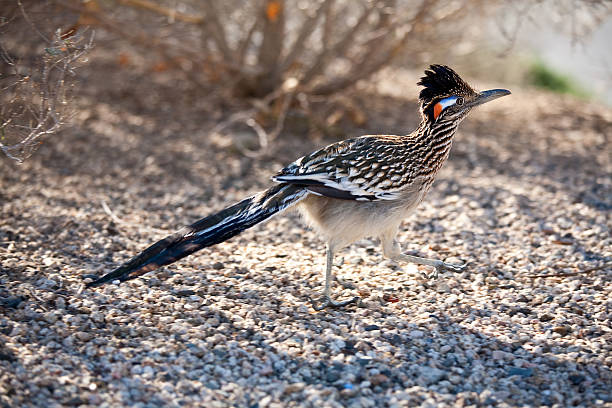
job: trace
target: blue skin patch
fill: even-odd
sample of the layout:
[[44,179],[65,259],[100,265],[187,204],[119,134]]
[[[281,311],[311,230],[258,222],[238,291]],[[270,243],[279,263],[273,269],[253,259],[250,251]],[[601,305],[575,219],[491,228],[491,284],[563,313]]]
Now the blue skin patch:
[[442,109],[444,109],[454,104],[458,98],[457,96],[450,96],[452,97],[448,97],[441,100],[439,102],[442,107]]

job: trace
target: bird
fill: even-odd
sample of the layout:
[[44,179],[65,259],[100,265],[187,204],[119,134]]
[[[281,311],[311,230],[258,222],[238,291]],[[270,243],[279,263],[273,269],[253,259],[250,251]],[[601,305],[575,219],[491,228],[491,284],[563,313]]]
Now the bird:
[[409,262],[432,267],[432,272],[424,276],[434,279],[442,272],[462,272],[466,266],[411,255],[403,254],[396,239],[401,221],[423,201],[442,165],[447,161],[457,127],[473,108],[511,93],[505,89],[494,89],[478,92],[448,66],[435,64],[427,68],[417,84],[421,87],[418,98],[421,121],[416,130],[406,135],[367,135],[336,142],[298,159],[278,172],[272,179],[276,184],[267,189],[185,227],[150,246],[114,270],[86,284],[87,287],[95,287],[108,282],[124,282],[174,262],[201,249],[223,242],[289,208],[297,208],[307,221],[326,241],[326,262],[323,293],[318,301],[310,299],[314,310],[342,307],[359,301],[359,297],[342,300],[333,300],[331,292],[333,259],[337,251],[365,237],[375,237],[380,239],[384,256],[398,262]]

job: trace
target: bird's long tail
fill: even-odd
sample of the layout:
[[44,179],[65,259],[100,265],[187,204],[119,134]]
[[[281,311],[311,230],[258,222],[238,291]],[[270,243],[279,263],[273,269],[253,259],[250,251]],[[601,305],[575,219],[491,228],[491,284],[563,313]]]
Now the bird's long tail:
[[163,266],[174,262],[203,248],[223,242],[251,227],[269,218],[296,203],[307,194],[306,190],[298,186],[287,184],[279,184],[267,190],[245,199],[217,213],[202,219],[157,242],[113,271],[87,284],[87,287],[98,286],[107,282],[116,280],[123,281],[132,279]]

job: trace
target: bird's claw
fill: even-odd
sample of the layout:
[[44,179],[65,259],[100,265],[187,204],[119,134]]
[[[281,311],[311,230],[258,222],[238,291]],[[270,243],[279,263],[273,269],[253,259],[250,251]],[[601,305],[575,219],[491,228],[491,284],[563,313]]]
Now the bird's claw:
[[437,261],[434,266],[434,270],[430,273],[423,272],[423,277],[432,280],[439,278],[439,274],[447,271],[456,273],[463,272],[467,267],[467,262],[461,265],[446,263],[442,261]]
[[361,298],[357,296],[343,301],[334,301],[328,296],[324,296],[320,299],[320,303],[318,306],[313,299],[309,298],[310,301],[314,310],[320,311],[328,307],[333,308],[338,308],[346,306],[350,304],[358,302]]
[[437,268],[436,268],[430,273],[423,271],[421,272],[421,276],[425,279],[430,280],[434,280],[438,279],[439,273]]

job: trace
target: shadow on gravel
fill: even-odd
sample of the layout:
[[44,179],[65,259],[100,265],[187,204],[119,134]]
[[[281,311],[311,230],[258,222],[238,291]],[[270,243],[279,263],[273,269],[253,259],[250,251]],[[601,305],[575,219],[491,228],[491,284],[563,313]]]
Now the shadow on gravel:
[[[109,87],[109,91],[96,95],[98,103],[106,104],[110,113],[91,113],[79,130],[66,134],[63,140],[58,137],[52,148],[41,151],[44,166],[61,174],[108,175],[137,183],[159,184],[168,186],[189,183],[219,194],[230,186],[239,187],[256,183],[267,185],[269,179],[262,180],[253,175],[254,159],[244,156],[233,146],[222,148],[211,144],[209,132],[223,115],[213,113],[216,108],[209,106],[196,109],[186,102],[198,97],[182,88],[157,84],[153,99],[161,102],[167,109],[143,103],[137,89]],[[485,121],[482,116],[467,119],[461,127],[451,154],[452,166],[464,169],[480,168],[517,179],[525,178],[551,190],[560,189],[569,184],[576,186],[572,199],[602,211],[612,210],[612,185],[605,180],[606,173],[602,165],[607,160],[606,153],[612,126],[603,118],[593,114],[580,120],[555,126],[555,117],[547,118],[541,127],[542,134],[534,134],[533,129],[523,130],[518,125],[507,126],[506,122]],[[369,113],[369,121],[366,128],[353,127],[347,122],[346,138],[365,134],[410,132],[415,128],[417,119],[416,104],[409,100],[369,94],[355,99],[363,110]],[[289,120],[285,135],[275,142],[272,152],[262,160],[273,158],[285,164],[333,140],[314,143],[306,139],[306,134],[291,134],[292,125]],[[557,152],[547,132],[554,132],[562,138],[564,133],[579,132],[582,127],[601,132],[601,141],[588,141],[578,150],[563,154]],[[227,174],[226,182],[211,187],[202,176],[202,169],[219,174]],[[115,129],[98,133],[106,124]],[[302,139],[298,149],[292,137]],[[269,177],[278,169],[271,167]],[[479,143],[478,138],[485,139],[486,143]]]
[[[517,313],[529,313],[527,306],[521,310],[501,308],[497,311],[463,308],[461,316],[447,316],[436,312],[434,303],[425,328],[411,324],[399,329],[386,321],[393,313],[382,312],[379,325],[363,326],[355,320],[351,309],[318,313],[291,311],[291,327],[301,327],[300,332],[293,332],[282,322],[266,316],[269,312],[252,298],[254,327],[242,328],[229,312],[209,306],[188,321],[204,341],[194,342],[193,337],[173,328],[141,322],[136,332],[129,322],[141,319],[137,304],[125,304],[120,310],[101,307],[100,313],[113,315],[108,323],[86,320],[81,332],[95,334],[94,343],[101,347],[99,351],[89,351],[78,337],[72,336],[66,342],[62,333],[52,332],[45,335],[57,338],[59,343],[48,343],[40,355],[63,354],[72,361],[75,375],[92,377],[98,392],[114,392],[126,385],[131,392],[121,397],[125,404],[138,400],[144,388],[166,384],[176,390],[185,398],[208,395],[222,402],[226,391],[234,388],[266,391],[285,404],[302,401],[310,396],[301,392],[311,385],[326,392],[322,395],[350,404],[365,396],[381,403],[394,394],[403,401],[414,404],[424,403],[427,390],[453,403],[460,397],[465,404],[492,405],[503,403],[514,405],[594,405],[597,399],[612,402],[610,386],[612,374],[607,367],[556,358],[555,353],[562,345],[551,339],[543,344],[538,352],[524,348],[520,342],[511,343],[466,328],[462,322],[491,316],[496,313],[510,317]],[[42,392],[31,396],[31,404],[42,406],[56,391],[65,387],[61,379],[50,373],[38,379]],[[0,362],[18,373],[27,369],[10,349],[0,350]],[[234,403],[240,406],[258,406],[253,394],[245,391]],[[4,309],[4,313],[16,321],[36,320],[20,311]],[[33,331],[19,335],[21,344],[35,344],[40,334]],[[346,329],[346,335],[328,337],[330,324]],[[88,312],[68,307],[65,312],[76,320]],[[162,405],[170,402],[159,394],[145,402]],[[241,380],[237,381],[232,375],[237,359],[241,362]],[[150,341],[165,338],[166,346],[159,350],[150,346]],[[574,346],[576,353],[591,353],[588,347]],[[78,404],[74,396],[61,402],[71,405]],[[81,403],[88,403],[89,391],[83,391]],[[280,300],[276,312],[282,313],[285,307]],[[176,361],[170,367],[155,361]],[[10,326],[0,328],[5,335],[12,331]],[[260,293],[261,297],[270,297],[270,293]],[[103,352],[106,343],[113,347]],[[126,324],[110,323],[118,319]],[[207,324],[212,318],[216,327]],[[217,336],[222,326],[222,339]],[[307,347],[313,340],[316,347]],[[599,333],[588,333],[591,338]]]
[[[556,357],[566,345],[555,337],[541,341],[538,350],[470,329],[467,323],[496,315],[500,326],[519,331],[510,318],[519,314],[534,318],[533,303],[519,307],[499,302],[491,310],[460,306],[460,316],[439,313],[436,302],[427,305],[430,314],[425,325],[407,322],[398,328],[393,319],[398,311],[384,305],[374,310],[377,324],[361,324],[354,309],[312,314],[304,297],[306,286],[287,277],[283,289],[298,285],[297,297],[307,304],[306,311],[288,306],[281,293],[268,287],[265,276],[256,279],[261,289],[241,289],[242,277],[225,277],[225,291],[210,291],[205,284],[217,271],[204,271],[195,293],[206,300],[206,305],[192,311],[172,309],[182,299],[170,283],[142,285],[132,290],[164,296],[163,310],[143,309],[144,299],[122,299],[111,309],[112,289],[95,300],[95,311],[71,306],[72,297],[61,289],[35,290],[14,308],[0,303],[0,369],[15,378],[4,382],[9,400],[16,392],[14,387],[35,381],[41,392],[12,405],[45,405],[74,378],[92,377],[93,389],[72,384],[63,405],[97,404],[88,399],[97,393],[118,393],[125,404],[144,398],[147,389],[168,386],[187,399],[192,395],[208,395],[222,402],[229,391],[238,395],[236,405],[256,407],[260,393],[269,393],[285,404],[306,400],[322,406],[321,396],[334,396],[348,405],[365,396],[381,407],[394,393],[409,405],[425,404],[428,393],[437,395],[436,401],[486,405],[595,405],[597,399],[612,403],[612,372],[603,364]],[[71,176],[88,180],[77,187],[67,184],[66,191],[86,187],[108,195],[108,202],[167,215],[166,223],[178,226],[184,218],[154,199],[168,194],[182,202],[224,197],[227,190],[250,191],[270,183],[261,173],[272,175],[276,161],[287,163],[332,140],[314,142],[301,135],[281,136],[270,155],[259,161],[241,156],[235,149],[216,146],[206,134],[219,119],[213,107],[194,108],[199,96],[171,83],[144,99],[137,91],[109,84],[107,92],[91,89],[88,97],[97,104],[86,107],[88,115],[81,127],[57,136],[22,167],[28,171],[41,164],[43,171],[20,174],[0,162],[3,183],[26,181],[28,186],[62,188],[61,182]],[[485,169],[491,174],[501,174],[555,191],[567,188],[567,195],[606,216],[612,207],[612,189],[604,167],[610,124],[592,115],[553,132],[591,127],[604,135],[602,144],[593,142],[570,154],[557,153],[550,144],[534,142],[539,136],[470,117],[461,128],[448,165],[459,172],[437,182],[431,193],[440,199],[453,194],[479,203],[497,223],[494,201],[513,193],[503,185],[480,189],[461,180],[474,169]],[[87,242],[88,230],[103,231],[110,243],[117,233],[108,217],[93,212],[86,222],[68,215],[11,213],[12,223],[45,227],[27,237],[17,236],[3,224],[0,235],[25,246],[18,248],[24,257],[42,247],[65,261],[67,268],[53,270],[70,273],[86,261],[113,266],[127,257],[124,246]],[[370,95],[361,103],[370,116],[367,129],[350,129],[347,136],[371,133],[402,133],[414,129],[417,109],[411,101]],[[20,266],[6,266],[4,258],[0,277],[13,283],[18,280],[31,286],[48,271],[40,265],[19,260]],[[588,341],[606,341],[605,334],[595,323],[590,330],[578,334],[570,355],[593,355]],[[521,215],[534,225],[547,218],[537,203],[526,197],[516,197]],[[252,324],[241,324],[231,312],[220,307],[231,301],[249,310]],[[586,261],[606,260],[604,254],[593,251],[575,240],[570,242]],[[59,356],[64,366],[51,365],[51,372],[36,373],[37,365],[50,356]],[[414,231],[438,232],[438,220],[414,222]],[[79,207],[70,197],[49,198],[56,208]],[[162,406],[172,401],[160,390],[149,403]],[[505,235],[496,232],[487,237],[486,246],[504,241]],[[64,308],[57,309],[57,300],[47,299],[47,293],[64,298]],[[168,325],[163,317],[179,314],[180,320]],[[22,322],[30,329],[13,333],[17,322]],[[477,143],[482,135],[495,135],[488,143]],[[205,176],[212,173],[222,175],[211,184]],[[153,241],[137,237],[141,249]],[[2,194],[1,198],[17,202],[21,197]],[[309,386],[325,392],[308,393]],[[167,270],[157,277],[173,276]],[[129,234],[120,232],[121,241]]]

